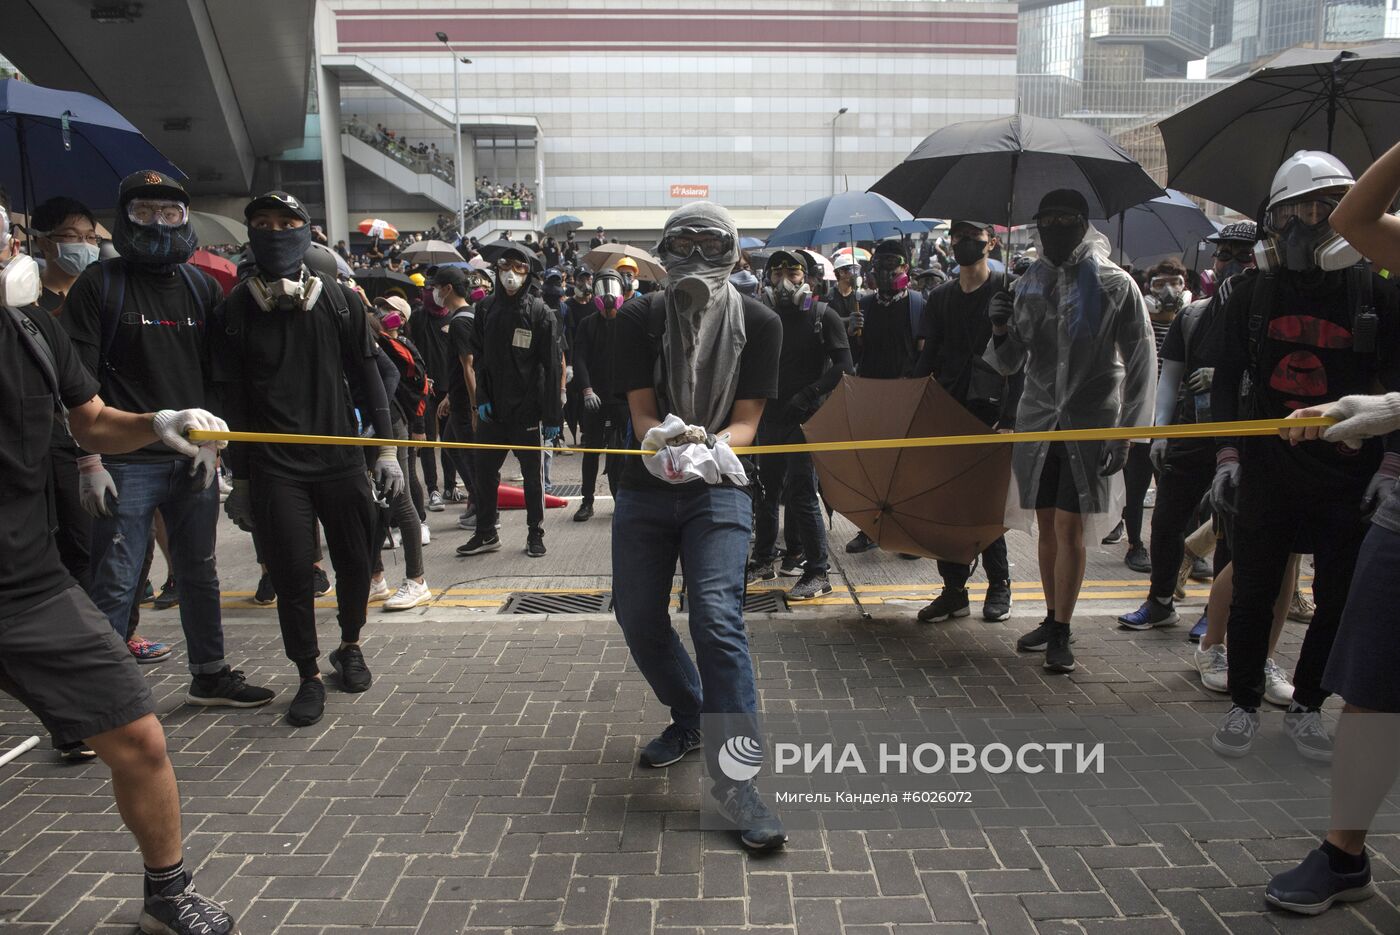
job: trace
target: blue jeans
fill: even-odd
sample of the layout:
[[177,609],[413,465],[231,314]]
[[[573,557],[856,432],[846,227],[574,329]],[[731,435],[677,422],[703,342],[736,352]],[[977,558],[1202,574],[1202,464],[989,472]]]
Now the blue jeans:
[[172,574],[180,592],[179,610],[190,670],[194,674],[216,673],[225,667],[219,584],[214,558],[219,500],[215,484],[200,490],[189,475],[189,459],[174,459],[157,462],[103,462],[118,490],[118,499],[111,516],[93,518],[91,535],[89,596],[123,639],[133,603],[137,600],[142,568],[156,508],[160,510],[167,532]]
[[[660,701],[670,708],[673,722],[685,728],[699,728],[701,715],[755,715],[757,704],[753,669],[744,622],[745,565],[752,522],[752,501],[747,492],[736,487],[695,485],[663,490],[618,490],[612,528],[614,610],[632,657]],[[678,557],[685,577],[690,632],[697,653],[693,662],[671,623],[669,611],[672,583]],[[716,776],[714,753],[707,733],[707,760]]]

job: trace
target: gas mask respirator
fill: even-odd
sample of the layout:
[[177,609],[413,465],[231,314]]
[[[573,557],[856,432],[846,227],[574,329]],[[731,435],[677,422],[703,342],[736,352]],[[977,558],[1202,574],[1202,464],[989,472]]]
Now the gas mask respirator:
[[313,308],[324,286],[320,277],[303,271],[299,280],[279,279],[270,282],[257,275],[248,280],[251,294],[256,305],[263,311],[292,312]]
[[9,215],[0,208],[0,304],[13,307],[21,307],[35,303],[41,295],[42,287],[39,266],[33,258],[21,252],[9,257],[13,245]]

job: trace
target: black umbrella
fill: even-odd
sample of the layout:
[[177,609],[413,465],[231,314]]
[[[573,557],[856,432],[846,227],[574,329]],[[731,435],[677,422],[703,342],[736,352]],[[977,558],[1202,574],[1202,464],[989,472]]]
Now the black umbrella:
[[1096,219],[1091,222],[1109,239],[1113,247],[1111,258],[1119,264],[1131,263],[1140,268],[1167,257],[1185,260],[1206,236],[1218,230],[1196,203],[1177,191],[1169,190],[1166,195],[1132,207],[1111,219]]
[[538,253],[522,243],[509,240],[498,240],[481,246],[479,252],[482,258],[493,265],[501,257],[509,255],[515,255],[525,260],[534,272],[542,273],[544,269],[542,260]]
[[1005,222],[1010,226],[1031,221],[1040,199],[1050,191],[1068,187],[1085,195],[1091,217],[1107,217],[1165,193],[1130,155],[1103,133],[1081,122],[1016,115],[992,120],[957,123],[934,132],[871,188],[917,216]]
[[371,301],[385,295],[396,288],[406,297],[420,290],[407,275],[381,267],[373,267],[366,270],[357,271],[354,277],[355,283],[361,286]]
[[1236,83],[1201,100],[1158,124],[1166,147],[1169,185],[1253,216],[1259,214],[1267,201],[1270,181],[1280,164],[1297,150],[1322,150],[1334,154],[1358,175],[1400,138],[1400,43],[1390,42],[1338,53],[1330,50],[1293,49]]

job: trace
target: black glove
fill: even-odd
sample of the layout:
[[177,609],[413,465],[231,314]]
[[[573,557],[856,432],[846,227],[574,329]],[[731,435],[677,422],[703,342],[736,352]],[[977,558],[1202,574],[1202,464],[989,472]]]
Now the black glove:
[[1210,495],[1212,506],[1218,516],[1230,519],[1236,515],[1241,467],[1237,449],[1231,447],[1221,448],[1217,455],[1217,464]]
[[820,395],[813,387],[807,387],[794,394],[788,402],[784,410],[784,415],[790,420],[799,424],[808,420],[816,411],[819,407]]
[[988,308],[988,317],[994,327],[999,328],[1008,326],[1014,313],[1014,295],[1008,291],[1001,291],[994,294],[990,300]]
[[1114,440],[1105,442],[1101,455],[1099,475],[1105,477],[1110,476],[1122,471],[1128,459],[1130,443],[1126,440]]
[[254,527],[249,482],[245,479],[234,479],[232,483],[232,489],[224,503],[224,510],[229,519],[239,528],[246,532],[252,532]]

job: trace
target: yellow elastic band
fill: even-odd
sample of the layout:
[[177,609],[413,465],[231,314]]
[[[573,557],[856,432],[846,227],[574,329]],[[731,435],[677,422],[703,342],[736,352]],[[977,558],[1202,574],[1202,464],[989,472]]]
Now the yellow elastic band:
[[[1048,441],[1057,442],[1257,436],[1276,434],[1281,428],[1321,427],[1333,425],[1336,420],[1325,417],[1272,419],[1161,426],[1058,430],[912,438],[875,439],[735,447],[734,453],[757,455],[767,454],[806,453],[978,445]],[[528,450],[637,456],[654,454],[646,450],[598,448],[555,448],[544,446],[330,436],[245,432],[216,432],[192,430],[187,434],[191,441],[224,441],[269,444],[330,445],[373,447],[389,446],[423,448],[502,450]]]

